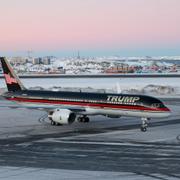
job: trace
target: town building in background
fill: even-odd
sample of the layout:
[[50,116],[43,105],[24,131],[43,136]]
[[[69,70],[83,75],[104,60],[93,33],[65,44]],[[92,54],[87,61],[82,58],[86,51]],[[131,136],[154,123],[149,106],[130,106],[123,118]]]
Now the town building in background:
[[[104,74],[104,73],[108,74],[112,74],[141,73],[180,73],[180,57],[134,57],[130,58],[112,57],[81,57],[78,51],[78,56],[72,57],[61,58],[57,58],[53,56],[39,57],[14,57],[8,58],[13,67],[18,74]],[[1,67],[0,72],[1,74]]]

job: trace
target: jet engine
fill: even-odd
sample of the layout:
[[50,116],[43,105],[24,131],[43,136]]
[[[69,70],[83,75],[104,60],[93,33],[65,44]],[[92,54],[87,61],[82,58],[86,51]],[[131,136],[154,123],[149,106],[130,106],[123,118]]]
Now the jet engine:
[[71,124],[75,121],[76,117],[76,114],[71,111],[67,109],[56,109],[58,110],[53,111],[55,112],[49,113],[49,119],[55,122],[63,125],[67,124]]

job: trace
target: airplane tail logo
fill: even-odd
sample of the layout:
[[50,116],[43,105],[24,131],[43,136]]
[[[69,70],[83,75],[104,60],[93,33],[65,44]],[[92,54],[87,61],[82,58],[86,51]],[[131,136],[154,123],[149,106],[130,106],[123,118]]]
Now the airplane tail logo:
[[1,60],[2,67],[4,74],[5,79],[8,90],[9,91],[20,91],[25,89],[25,88],[22,84],[18,77],[16,75],[11,66],[7,60],[6,58],[2,57],[0,57],[0,62]]
[[4,74],[7,84],[10,84],[17,83],[17,82],[14,78],[9,75],[11,74]]

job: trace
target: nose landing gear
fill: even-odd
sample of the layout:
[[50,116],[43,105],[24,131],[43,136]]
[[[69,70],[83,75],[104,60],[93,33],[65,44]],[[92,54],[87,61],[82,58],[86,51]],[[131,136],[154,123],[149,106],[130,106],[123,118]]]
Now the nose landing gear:
[[151,118],[141,118],[142,121],[141,128],[140,128],[142,132],[146,132],[147,131],[148,123],[150,119]]

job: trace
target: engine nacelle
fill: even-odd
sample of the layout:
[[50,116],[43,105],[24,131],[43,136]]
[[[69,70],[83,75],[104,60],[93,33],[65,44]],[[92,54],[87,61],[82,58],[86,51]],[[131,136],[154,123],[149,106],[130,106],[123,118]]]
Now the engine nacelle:
[[50,115],[49,116],[50,119],[57,123],[64,124],[72,124],[75,120],[76,118],[76,114],[71,111],[67,109],[58,109],[56,110]]

